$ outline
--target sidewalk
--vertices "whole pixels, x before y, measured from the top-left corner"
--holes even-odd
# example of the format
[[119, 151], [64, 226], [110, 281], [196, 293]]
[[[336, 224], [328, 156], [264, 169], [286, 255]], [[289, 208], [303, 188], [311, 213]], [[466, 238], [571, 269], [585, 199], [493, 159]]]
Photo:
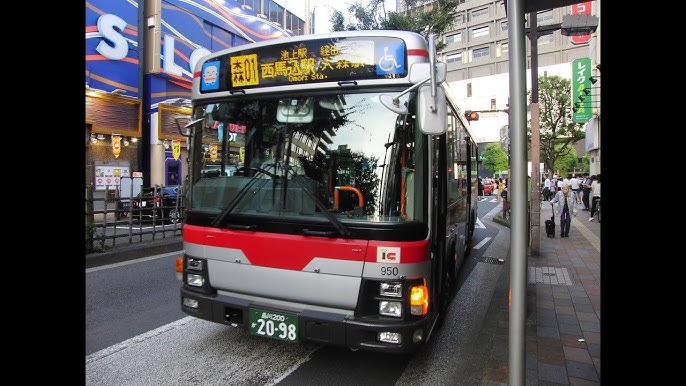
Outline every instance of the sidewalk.
[[[573, 219], [568, 238], [559, 238], [560, 226], [556, 219], [556, 234], [553, 239], [545, 236], [544, 221], [552, 216], [551, 205], [545, 200], [541, 207], [541, 239], [539, 256], [528, 256], [527, 312], [526, 319], [526, 385], [569, 385], [573, 386], [600, 385], [600, 225], [597, 221], [589, 222], [590, 212], [579, 210], [577, 217]], [[493, 336], [491, 354], [485, 369], [482, 385], [508, 385], [508, 378], [509, 264], [506, 276], [494, 293], [487, 320], [498, 320]]]

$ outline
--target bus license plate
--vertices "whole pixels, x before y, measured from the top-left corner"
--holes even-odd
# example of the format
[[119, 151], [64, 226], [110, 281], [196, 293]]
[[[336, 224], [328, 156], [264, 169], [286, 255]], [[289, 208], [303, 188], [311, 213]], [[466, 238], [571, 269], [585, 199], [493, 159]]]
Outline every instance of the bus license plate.
[[294, 314], [276, 311], [272, 311], [254, 308], [249, 308], [249, 330], [250, 334], [291, 342], [298, 342], [298, 316]]

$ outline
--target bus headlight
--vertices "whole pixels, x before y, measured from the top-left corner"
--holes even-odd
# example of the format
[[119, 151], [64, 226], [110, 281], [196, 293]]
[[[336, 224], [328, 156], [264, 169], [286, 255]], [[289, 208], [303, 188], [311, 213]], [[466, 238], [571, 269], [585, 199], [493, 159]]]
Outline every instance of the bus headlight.
[[396, 317], [402, 317], [402, 303], [398, 301], [380, 301], [379, 306], [379, 314], [382, 315]]
[[380, 282], [380, 289], [379, 293], [381, 296], [398, 297], [402, 297], [402, 282]]
[[204, 284], [204, 278], [202, 275], [196, 274], [187, 274], [186, 279], [187, 284], [191, 286], [202, 287]]

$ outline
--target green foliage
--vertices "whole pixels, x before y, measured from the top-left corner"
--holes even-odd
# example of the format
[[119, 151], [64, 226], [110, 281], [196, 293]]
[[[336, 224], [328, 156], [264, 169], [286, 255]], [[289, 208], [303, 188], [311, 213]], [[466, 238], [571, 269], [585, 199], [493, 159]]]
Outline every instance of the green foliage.
[[486, 145], [481, 155], [482, 159], [482, 167], [494, 173], [499, 171], [508, 169], [508, 156], [502, 149], [499, 142], [494, 142]]
[[566, 176], [568, 172], [572, 172], [576, 167], [578, 162], [576, 150], [572, 146], [568, 145], [563, 145], [561, 144], [556, 146], [556, 148], [563, 147], [567, 147], [567, 149], [555, 149], [560, 155], [556, 159], [554, 164], [555, 170], [558, 170], [562, 176]]
[[[402, 30], [420, 33], [426, 37], [432, 33], [438, 37], [453, 28], [457, 13], [458, 0], [433, 0], [431, 9], [427, 11], [422, 10], [404, 13], [400, 12], [386, 11], [384, 0], [370, 0], [365, 4], [358, 0], [353, 4], [347, 7], [348, 12], [354, 20], [347, 22], [341, 11], [335, 9], [330, 18], [333, 31], [356, 30]], [[422, 5], [424, 1], [414, 0], [403, 0], [408, 10]], [[442, 40], [436, 40], [436, 50], [440, 51], [446, 45]]]
[[582, 158], [581, 165], [581, 167], [582, 171], [586, 173], [590, 173], [590, 155], [587, 153], [586, 152]]
[[[571, 80], [558, 76], [540, 76], [538, 80], [539, 114], [540, 138], [540, 159], [551, 176], [556, 168], [558, 158], [565, 159], [572, 151], [577, 157], [572, 145], [586, 137], [583, 128], [583, 124], [571, 121]], [[527, 129], [529, 144], [531, 137], [531, 123], [529, 120]], [[531, 92], [529, 91], [529, 101], [531, 101]], [[565, 165], [565, 161], [559, 161]]]
[[104, 251], [104, 239], [102, 230], [98, 229], [97, 225], [94, 221], [90, 220], [86, 220], [85, 227], [85, 245], [87, 253], [99, 251]]

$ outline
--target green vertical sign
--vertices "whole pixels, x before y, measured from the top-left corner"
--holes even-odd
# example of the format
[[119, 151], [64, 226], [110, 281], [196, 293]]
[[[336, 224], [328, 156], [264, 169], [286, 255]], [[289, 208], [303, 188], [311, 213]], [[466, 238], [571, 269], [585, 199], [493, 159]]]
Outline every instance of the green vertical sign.
[[592, 116], [592, 105], [591, 84], [590, 80], [591, 74], [591, 62], [590, 58], [575, 59], [572, 63], [572, 121], [580, 123], [585, 123], [591, 120]]

